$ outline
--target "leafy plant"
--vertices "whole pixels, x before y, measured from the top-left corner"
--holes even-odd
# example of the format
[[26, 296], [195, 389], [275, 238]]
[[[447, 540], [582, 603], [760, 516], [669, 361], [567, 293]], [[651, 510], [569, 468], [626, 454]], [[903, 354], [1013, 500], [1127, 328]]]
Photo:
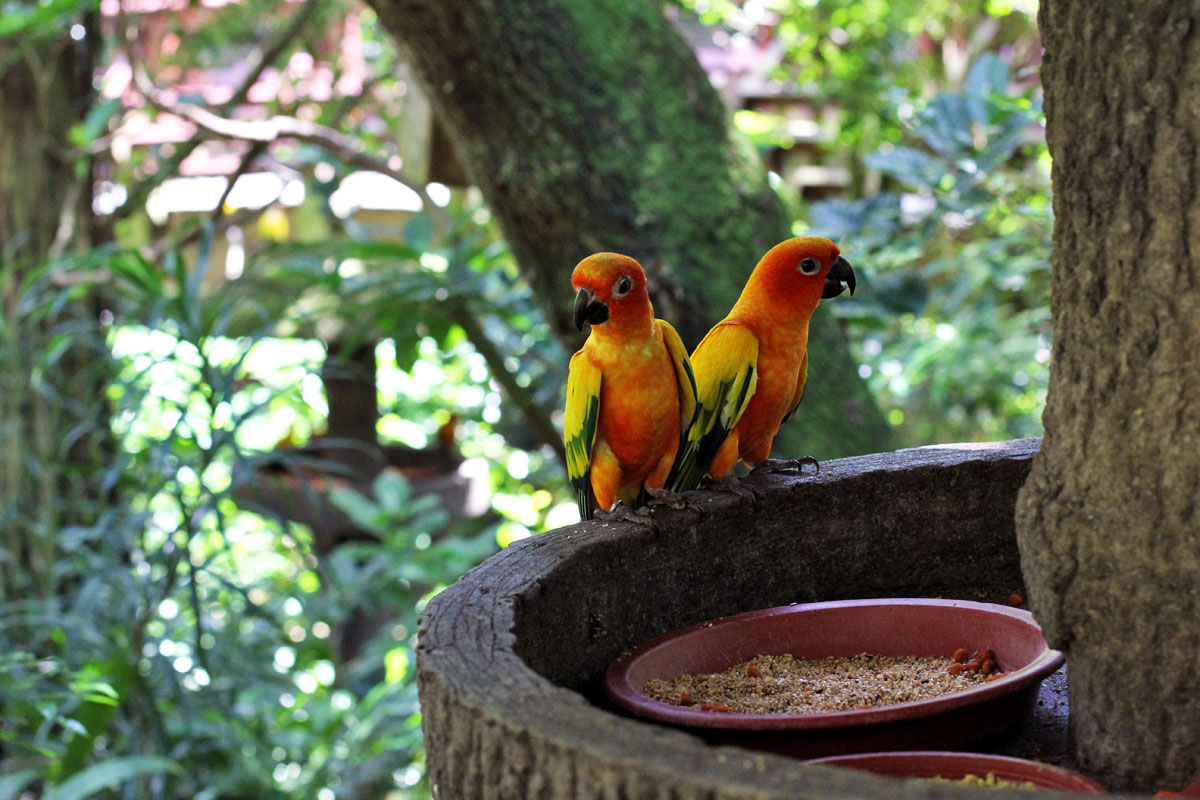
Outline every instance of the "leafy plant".
[[834, 309], [853, 329], [863, 362], [862, 370], [894, 423], [912, 445], [950, 439], [991, 439], [1038, 434], [1048, 374], [1050, 325], [1049, 308], [1051, 210], [1048, 197], [1048, 163], [1035, 91], [1008, 94], [1009, 74], [1005, 61], [989, 53], [973, 63], [961, 92], [943, 92], [908, 116], [906, 144], [876, 151], [867, 161], [893, 188], [857, 201], [834, 200], [813, 205], [810, 222], [814, 230], [843, 241], [864, 277], [864, 291]]
[[[7, 325], [16, 357], [18, 325], [69, 352], [75, 336], [99, 344], [109, 413], [78, 420], [67, 407], [58, 418], [112, 433], [109, 469], [80, 476], [88, 493], [104, 492], [94, 515], [63, 529], [50, 524], [21, 534], [43, 555], [44, 575], [9, 568], [0, 610], [0, 767], [13, 791], [37, 787], [48, 797], [74, 798], [122, 784], [160, 797], [339, 797], [397, 791], [423, 797], [419, 713], [412, 671], [416, 616], [426, 597], [496, 548], [496, 516], [453, 526], [434, 496], [416, 496], [402, 477], [384, 472], [371, 500], [344, 489], [333, 494], [368, 537], [319, 554], [308, 529], [247, 513], [235, 497], [239, 481], [251, 474], [282, 432], [273, 417], [318, 424], [304, 378], [317, 370], [323, 352], [275, 338], [279, 321], [236, 287], [206, 289], [207, 235], [193, 267], [169, 251], [164, 272], [134, 253], [109, 249], [45, 270], [58, 281], [31, 282]], [[62, 330], [44, 324], [83, 284], [102, 285], [116, 313]], [[338, 638], [366, 609], [377, 631], [358, 652], [347, 655]], [[54, 468], [53, 450], [29, 453], [29, 465], [39, 472]], [[47, 345], [33, 356], [46, 365], [57, 348]], [[297, 453], [298, 467], [324, 466]], [[49, 495], [57, 507], [68, 507], [72, 498]]]

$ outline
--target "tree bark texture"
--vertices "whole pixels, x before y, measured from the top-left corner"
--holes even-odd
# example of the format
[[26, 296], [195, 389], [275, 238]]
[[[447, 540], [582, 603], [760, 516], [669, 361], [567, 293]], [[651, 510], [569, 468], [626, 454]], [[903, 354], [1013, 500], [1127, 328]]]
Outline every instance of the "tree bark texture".
[[1200, 2], [1093, 2], [1089, 0], [1044, 0], [1041, 9], [1048, 141], [1054, 164], [1053, 354], [1043, 447], [1018, 503], [1018, 533], [1032, 605], [1052, 644], [1068, 653], [1073, 749], [1082, 765], [1120, 775], [1122, 785], [1144, 789], [1178, 787], [1200, 772], [1200, 292]]
[[[109, 463], [108, 410], [97, 368], [106, 362], [107, 350], [102, 336], [93, 331], [81, 335], [81, 329], [95, 322], [94, 297], [79, 296], [51, 313], [39, 306], [29, 307], [31, 277], [53, 256], [70, 253], [92, 237], [91, 191], [89, 175], [77, 173], [78, 163], [69, 150], [69, 130], [84, 119], [92, 98], [93, 45], [97, 38], [94, 26], [81, 42], [72, 39], [63, 31], [48, 37], [35, 32], [0, 39], [0, 304], [0, 524], [0, 547], [11, 556], [0, 565], [0, 598], [47, 589], [52, 580], [56, 529], [95, 518], [98, 493], [85, 467]], [[58, 337], [66, 330], [74, 330], [65, 349]], [[65, 299], [67, 288], [54, 289]]]
[[[36, 42], [0, 41], [0, 269], [23, 257], [36, 262], [49, 251], [60, 231], [64, 208], [71, 215], [80, 210], [74, 159], [69, 156], [69, 128], [82, 120], [88, 109], [92, 92], [92, 55], [87, 41], [74, 42], [64, 34], [61, 39]], [[83, 208], [90, 209], [90, 194]]]
[[[644, 0], [496, 0], [482, 4], [457, 0], [370, 0], [382, 22], [398, 42], [457, 147], [468, 174], [484, 194], [555, 332], [571, 352], [583, 342], [571, 323], [570, 271], [579, 260], [595, 251], [618, 251], [638, 259], [646, 269], [657, 314], [675, 325], [690, 348], [729, 310], [761, 254], [789, 235], [789, 222], [756, 154], [729, 125], [729, 115], [685, 41], [663, 15], [661, 4]], [[886, 449], [888, 428], [858, 374], [841, 332], [826, 312], [819, 311], [812, 324], [810, 382], [798, 423], [778, 452], [844, 454]], [[845, 254], [854, 262], [853, 241]]]
[[657, 506], [643, 524], [590, 521], [515, 543], [433, 598], [422, 618], [418, 650], [418, 675], [431, 788], [442, 800], [571, 800], [575, 798], [670, 798], [674, 800], [796, 800], [800, 798], [994, 798], [998, 789], [945, 786], [923, 781], [895, 782], [733, 747], [711, 745], [688, 733], [627, 718], [606, 708], [598, 690], [605, 668], [618, 654], [656, 635], [714, 617], [782, 604], [861, 597], [934, 596], [1001, 602], [1023, 589], [1012, 517], [1017, 491], [1027, 476], [1037, 439], [985, 445], [950, 445], [833, 461], [816, 477], [754, 476], [741, 497], [728, 492], [689, 492], [704, 511]]

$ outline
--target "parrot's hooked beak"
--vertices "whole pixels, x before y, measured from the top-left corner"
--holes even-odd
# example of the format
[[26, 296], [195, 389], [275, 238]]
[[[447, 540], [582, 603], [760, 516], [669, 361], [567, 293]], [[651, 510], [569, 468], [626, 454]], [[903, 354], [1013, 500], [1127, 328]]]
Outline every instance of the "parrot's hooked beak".
[[578, 331], [582, 331], [585, 323], [596, 325], [606, 322], [609, 317], [609, 308], [604, 302], [594, 299], [588, 289], [580, 287], [574, 303], [573, 318]]
[[[842, 256], [838, 256], [831, 266], [825, 281], [822, 296], [823, 300], [839, 296], [848, 285], [851, 296], [855, 290], [855, 275], [852, 267]], [[576, 307], [578, 319], [578, 310], [579, 306], [577, 301]]]

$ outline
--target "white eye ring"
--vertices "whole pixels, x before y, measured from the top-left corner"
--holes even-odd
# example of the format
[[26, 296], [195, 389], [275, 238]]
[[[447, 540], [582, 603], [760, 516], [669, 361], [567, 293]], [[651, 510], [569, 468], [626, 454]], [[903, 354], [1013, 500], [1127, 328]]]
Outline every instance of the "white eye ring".
[[633, 280], [628, 276], [621, 276], [613, 286], [612, 294], [613, 298], [619, 298], [627, 294], [633, 287]]
[[809, 275], [813, 275], [818, 273], [820, 269], [820, 264], [819, 260], [813, 257], [806, 257], [800, 261], [797, 268], [802, 274]]

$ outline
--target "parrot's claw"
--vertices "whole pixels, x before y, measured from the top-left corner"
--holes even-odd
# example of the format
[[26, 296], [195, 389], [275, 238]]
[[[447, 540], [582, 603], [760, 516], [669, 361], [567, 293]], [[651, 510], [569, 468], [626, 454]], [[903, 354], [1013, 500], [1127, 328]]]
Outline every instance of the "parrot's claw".
[[712, 482], [705, 488], [715, 491], [726, 492], [741, 498], [748, 498], [756, 502], [761, 499], [762, 494], [758, 489], [743, 482], [732, 473], [728, 473], [721, 480]]
[[646, 486], [644, 490], [649, 499], [648, 506], [664, 506], [673, 509], [686, 509], [695, 507], [694, 502], [677, 492], [661, 488], [655, 488]]
[[801, 458], [785, 460], [764, 459], [756, 464], [751, 471], [751, 475], [763, 472], [774, 473], [796, 471], [803, 473], [803, 467], [807, 465], [813, 466], [817, 474], [820, 470], [820, 464], [813, 456], [805, 456]]
[[650, 512], [648, 508], [644, 507], [635, 510], [618, 501], [610, 511], [596, 510], [593, 515], [595, 519], [606, 521], [616, 521], [633, 522], [646, 525]]

